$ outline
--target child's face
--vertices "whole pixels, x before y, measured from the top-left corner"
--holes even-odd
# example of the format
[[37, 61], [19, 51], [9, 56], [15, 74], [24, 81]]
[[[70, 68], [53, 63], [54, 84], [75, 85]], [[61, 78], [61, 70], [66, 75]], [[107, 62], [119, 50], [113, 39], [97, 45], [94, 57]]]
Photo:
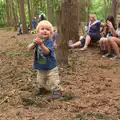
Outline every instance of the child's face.
[[51, 37], [52, 33], [51, 28], [47, 25], [43, 24], [39, 27], [38, 36], [39, 37], [43, 39], [47, 39]]

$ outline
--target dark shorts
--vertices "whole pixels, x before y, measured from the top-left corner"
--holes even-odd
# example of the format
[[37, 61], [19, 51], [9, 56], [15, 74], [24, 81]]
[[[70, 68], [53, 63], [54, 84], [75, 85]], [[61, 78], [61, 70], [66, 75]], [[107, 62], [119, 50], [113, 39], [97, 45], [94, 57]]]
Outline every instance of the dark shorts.
[[[91, 42], [96, 42], [100, 40], [101, 36], [100, 35], [96, 35], [90, 34], [89, 35], [91, 38]], [[87, 36], [84, 36], [84, 38], [80, 39], [80, 40], [82, 47], [85, 45], [85, 38]]]

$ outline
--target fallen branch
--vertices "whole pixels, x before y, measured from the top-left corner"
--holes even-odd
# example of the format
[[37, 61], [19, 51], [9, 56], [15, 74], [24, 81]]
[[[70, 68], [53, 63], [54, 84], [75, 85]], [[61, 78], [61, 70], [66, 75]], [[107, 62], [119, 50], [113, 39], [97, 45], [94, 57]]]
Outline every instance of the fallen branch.
[[0, 105], [4, 103], [9, 97], [7, 95], [0, 103]]

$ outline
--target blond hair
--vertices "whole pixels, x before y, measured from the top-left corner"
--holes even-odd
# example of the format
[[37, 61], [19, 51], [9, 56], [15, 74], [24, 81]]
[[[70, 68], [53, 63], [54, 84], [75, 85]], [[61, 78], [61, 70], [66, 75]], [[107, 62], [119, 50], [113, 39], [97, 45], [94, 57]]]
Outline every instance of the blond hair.
[[91, 14], [88, 16], [91, 16], [95, 19], [93, 20], [97, 20], [96, 15], [97, 14]]
[[48, 26], [48, 28], [49, 26], [52, 33], [51, 35], [52, 37], [53, 32], [54, 31], [53, 26], [50, 22], [46, 20], [43, 20], [39, 22], [36, 28], [36, 32], [38, 33], [40, 26], [44, 24]]

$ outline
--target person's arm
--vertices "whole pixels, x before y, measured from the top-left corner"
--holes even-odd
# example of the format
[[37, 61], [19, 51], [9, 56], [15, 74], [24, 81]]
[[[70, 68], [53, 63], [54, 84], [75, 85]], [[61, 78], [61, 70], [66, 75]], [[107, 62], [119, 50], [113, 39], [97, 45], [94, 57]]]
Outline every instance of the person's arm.
[[101, 22], [100, 25], [101, 27], [105, 27], [106, 26], [105, 23]]
[[117, 33], [115, 29], [114, 28], [113, 26], [111, 29], [113, 36], [115, 36], [116, 38], [117, 34]]
[[40, 47], [42, 51], [45, 55], [48, 55], [50, 52], [50, 50], [46, 47], [42, 41], [42, 39], [38, 38], [36, 38], [35, 41], [36, 44], [40, 45]]
[[28, 51], [33, 50], [35, 47], [35, 43], [30, 43], [32, 44], [29, 44], [27, 48], [28, 48]]
[[109, 21], [107, 24], [111, 30], [112, 33], [115, 38], [117, 35], [117, 33], [113, 26], [111, 22]]
[[103, 29], [103, 33], [102, 31], [104, 38], [106, 36], [107, 32], [107, 27], [104, 27]]

